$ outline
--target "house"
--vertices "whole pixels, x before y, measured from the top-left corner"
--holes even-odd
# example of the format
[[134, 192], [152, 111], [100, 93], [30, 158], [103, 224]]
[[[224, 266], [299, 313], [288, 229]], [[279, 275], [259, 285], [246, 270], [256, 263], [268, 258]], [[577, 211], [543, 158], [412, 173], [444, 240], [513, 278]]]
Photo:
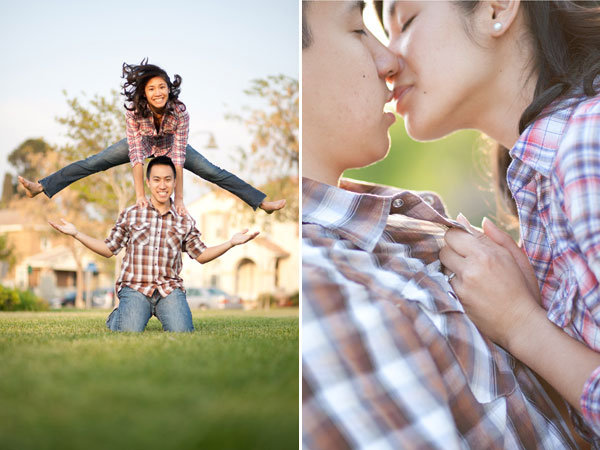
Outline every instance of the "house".
[[225, 191], [213, 190], [186, 206], [202, 235], [203, 242], [208, 246], [216, 245], [227, 240], [236, 232], [246, 228], [260, 231], [259, 236], [247, 244], [235, 247], [220, 257], [202, 266], [184, 255], [182, 277], [187, 287], [216, 287], [242, 298], [246, 304], [255, 304], [261, 294], [268, 294], [281, 298], [293, 295], [299, 291], [299, 222], [280, 222], [260, 211], [256, 213], [260, 219], [256, 226], [246, 225], [236, 212], [235, 203], [242, 201]]
[[[16, 264], [9, 270], [7, 263], [0, 263], [0, 284], [21, 289], [32, 289], [35, 294], [44, 299], [49, 300], [75, 290], [77, 265], [71, 250], [65, 244], [65, 240], [45, 222], [33, 220], [17, 210], [11, 209], [1, 209], [0, 214], [0, 234], [7, 234], [9, 244], [13, 246], [16, 259]], [[101, 270], [89, 275], [89, 289], [94, 289], [99, 286], [112, 283], [113, 273]], [[82, 259], [84, 268], [95, 266], [99, 268], [98, 259], [92, 252], [85, 250]]]

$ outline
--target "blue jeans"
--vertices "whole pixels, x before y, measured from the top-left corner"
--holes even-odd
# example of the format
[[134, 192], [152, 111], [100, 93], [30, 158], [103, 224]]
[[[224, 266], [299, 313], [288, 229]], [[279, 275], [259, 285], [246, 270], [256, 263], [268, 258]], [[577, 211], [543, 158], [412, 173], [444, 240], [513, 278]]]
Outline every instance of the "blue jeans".
[[150, 318], [155, 315], [161, 323], [164, 331], [181, 332], [190, 332], [194, 331], [191, 312], [184, 291], [176, 289], [163, 299], [157, 289], [150, 298], [129, 287], [123, 287], [119, 292], [119, 306], [112, 311], [106, 321], [106, 325], [111, 331], [143, 332]]
[[[123, 139], [102, 151], [85, 159], [73, 163], [38, 181], [42, 186], [46, 195], [50, 198], [75, 181], [101, 171], [129, 162], [129, 150], [127, 139]], [[214, 165], [189, 145], [187, 145], [184, 168], [206, 180], [219, 186], [235, 195], [255, 209], [262, 203], [266, 195], [231, 173]]]

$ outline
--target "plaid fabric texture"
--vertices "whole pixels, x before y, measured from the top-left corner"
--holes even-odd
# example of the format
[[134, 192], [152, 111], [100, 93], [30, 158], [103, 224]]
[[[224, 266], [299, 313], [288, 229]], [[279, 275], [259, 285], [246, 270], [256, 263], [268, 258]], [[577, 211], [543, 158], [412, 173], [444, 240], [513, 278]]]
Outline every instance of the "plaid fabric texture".
[[[550, 320], [570, 335], [596, 351], [600, 351], [600, 218], [600, 96], [582, 99], [574, 104], [572, 100], [558, 106], [558, 111], [536, 121], [525, 130], [510, 153], [513, 160], [508, 171], [508, 183], [518, 208], [523, 246], [533, 266], [540, 285], [544, 307]], [[586, 384], [581, 400], [585, 421], [593, 430], [600, 445], [600, 371], [596, 369]]]
[[200, 238], [200, 232], [196, 229], [194, 220], [189, 215], [183, 216], [177, 214], [173, 205], [169, 211], [161, 215], [149, 200], [149, 206], [141, 210], [135, 205], [123, 210], [105, 242], [111, 251], [116, 254], [125, 246], [126, 252], [122, 265], [121, 273], [116, 285], [117, 293], [122, 286], [127, 286], [150, 297], [157, 288], [163, 297], [169, 295], [174, 289], [178, 288], [184, 291], [183, 281], [179, 276], [182, 266], [181, 252], [185, 251], [195, 260], [206, 248]]
[[575, 446], [553, 406], [529, 370], [481, 335], [465, 314], [441, 270], [438, 255], [447, 227], [463, 227], [445, 217], [441, 199], [430, 193], [417, 193], [344, 180], [340, 188], [325, 185], [305, 178], [303, 182], [303, 226], [302, 259], [303, 263], [302, 344], [303, 447], [309, 449], [366, 448], [373, 449], [426, 448], [454, 449], [535, 448], [569, 448]]
[[129, 149], [129, 156], [132, 166], [143, 163], [145, 158], [152, 156], [161, 156], [165, 155], [171, 158], [174, 164], [179, 167], [184, 167], [189, 130], [189, 114], [181, 105], [175, 104], [173, 113], [168, 112], [164, 115], [158, 134], [154, 125], [152, 116], [148, 117], [140, 117], [133, 111], [126, 111], [126, 132]]

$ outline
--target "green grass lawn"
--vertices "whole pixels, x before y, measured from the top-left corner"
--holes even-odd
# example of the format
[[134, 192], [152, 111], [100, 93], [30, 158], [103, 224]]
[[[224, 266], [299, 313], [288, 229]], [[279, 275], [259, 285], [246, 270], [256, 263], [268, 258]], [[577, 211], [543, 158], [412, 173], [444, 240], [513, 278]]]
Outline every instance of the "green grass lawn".
[[105, 328], [106, 311], [93, 311], [0, 313], [0, 448], [18, 450], [37, 449], [298, 449], [299, 398], [298, 311], [286, 309], [267, 312], [194, 312], [195, 333], [188, 334], [164, 333], [156, 318], [152, 318], [144, 333], [112, 333]]

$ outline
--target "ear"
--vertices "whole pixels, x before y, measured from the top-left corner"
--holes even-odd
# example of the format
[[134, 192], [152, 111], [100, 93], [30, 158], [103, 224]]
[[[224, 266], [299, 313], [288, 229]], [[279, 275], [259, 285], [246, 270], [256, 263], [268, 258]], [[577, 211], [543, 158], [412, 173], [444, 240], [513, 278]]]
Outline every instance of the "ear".
[[149, 189], [150, 189], [149, 180], [147, 177], [143, 177], [145, 178], [145, 183], [148, 188]]
[[511, 26], [514, 23], [520, 8], [520, 0], [497, 0], [495, 1], [490, 1], [486, 7], [486, 26], [489, 26], [490, 34], [493, 37], [498, 37], [504, 34]]

